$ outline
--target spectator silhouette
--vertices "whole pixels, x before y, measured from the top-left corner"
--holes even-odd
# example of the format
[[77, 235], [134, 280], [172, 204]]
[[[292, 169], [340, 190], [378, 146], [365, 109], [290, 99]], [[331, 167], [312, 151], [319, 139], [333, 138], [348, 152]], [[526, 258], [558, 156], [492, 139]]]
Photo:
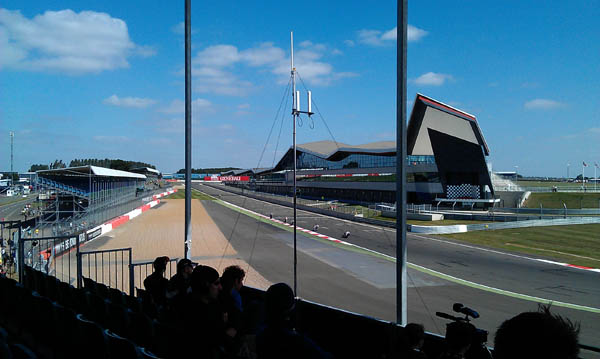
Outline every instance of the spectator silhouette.
[[213, 267], [199, 265], [194, 268], [191, 279], [191, 293], [187, 295], [185, 317], [183, 318], [185, 322], [185, 327], [188, 337], [187, 344], [193, 343], [190, 349], [194, 351], [193, 355], [205, 358], [220, 358], [224, 356], [224, 347], [226, 315], [221, 309], [218, 299], [219, 294], [222, 289], [218, 273]]
[[[228, 313], [228, 328], [232, 329], [236, 332], [240, 330], [242, 318], [241, 317], [243, 311], [242, 298], [239, 292], [243, 285], [243, 281], [245, 277], [245, 271], [240, 267], [236, 265], [226, 267], [221, 278], [221, 283], [223, 290], [220, 296], [220, 300], [224, 310]], [[232, 338], [236, 333], [232, 333]]]
[[164, 306], [166, 302], [166, 295], [168, 283], [169, 281], [164, 276], [166, 269], [167, 264], [170, 259], [165, 256], [155, 258], [153, 264], [154, 272], [147, 277], [144, 281], [144, 286], [146, 290], [150, 295], [157, 305]]
[[423, 325], [415, 323], [410, 323], [406, 325], [404, 332], [404, 343], [403, 358], [414, 359], [427, 359], [427, 355], [421, 350], [423, 346], [425, 337], [424, 329]]
[[291, 358], [331, 358], [331, 355], [322, 350], [317, 344], [305, 336], [295, 331], [292, 324], [292, 318], [295, 307], [295, 298], [292, 290], [286, 283], [278, 283], [269, 287], [266, 293], [266, 327], [258, 334], [256, 342], [257, 346], [257, 355], [258, 359]]
[[578, 343], [579, 325], [559, 315], [553, 315], [548, 306], [541, 306], [538, 312], [525, 312], [503, 322], [496, 333], [494, 347], [494, 359], [501, 359], [542, 358], [549, 359], [573, 359], [578, 357], [579, 349]]
[[223, 309], [227, 314], [226, 331], [226, 350], [230, 353], [238, 353], [242, 346], [243, 309], [241, 296], [239, 292], [242, 288], [245, 275], [244, 269], [236, 265], [226, 267], [221, 277], [221, 283], [223, 290], [221, 291], [219, 299]]
[[465, 355], [471, 346], [475, 333], [475, 328], [472, 324], [464, 322], [452, 322], [446, 325], [446, 351], [441, 355], [440, 359], [460, 359], [465, 358]]
[[167, 298], [171, 300], [176, 306], [183, 300], [190, 290], [191, 286], [191, 280], [193, 269], [192, 262], [188, 259], [183, 258], [177, 264], [177, 273], [171, 277], [168, 284], [167, 293]]

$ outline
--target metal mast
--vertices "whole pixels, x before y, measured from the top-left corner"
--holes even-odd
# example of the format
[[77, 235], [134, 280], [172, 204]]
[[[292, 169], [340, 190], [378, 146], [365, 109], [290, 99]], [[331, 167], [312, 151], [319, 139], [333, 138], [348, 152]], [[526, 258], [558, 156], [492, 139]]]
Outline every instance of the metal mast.
[[397, 305], [397, 323], [404, 326], [407, 324], [407, 302], [406, 261], [407, 257], [406, 238], [406, 163], [407, 155], [406, 132], [406, 75], [407, 53], [407, 0], [398, 0], [397, 7], [397, 100], [397, 138], [396, 151], [397, 155], [396, 162], [396, 213], [397, 219], [396, 224], [396, 279], [397, 291], [396, 295]]
[[290, 35], [291, 45], [291, 67], [293, 103], [293, 107], [292, 111], [293, 117], [293, 160], [294, 164], [293, 173], [293, 228], [294, 258], [294, 293], [297, 297], [297, 232], [296, 234], [297, 220], [296, 216], [297, 208], [297, 189], [296, 172], [297, 168], [296, 147], [296, 131], [297, 107], [298, 99], [296, 93], [296, 82], [295, 75], [296, 71], [294, 66], [293, 43], [293, 31]]
[[184, 258], [191, 259], [191, 244], [192, 240], [191, 225], [191, 138], [192, 134], [191, 125], [191, 41], [191, 0], [185, 0], [185, 231], [184, 254]]
[[12, 177], [13, 167], [13, 148], [14, 136], [14, 132], [10, 131], [10, 140], [11, 150], [10, 165], [10, 169], [11, 175]]
[[299, 91], [296, 91], [296, 70], [294, 66], [293, 43], [293, 33], [292, 31], [290, 36], [291, 44], [291, 72], [292, 80], [293, 102], [292, 110], [293, 120], [293, 160], [294, 164], [293, 173], [293, 227], [294, 249], [294, 293], [297, 297], [297, 235], [296, 230], [297, 194], [297, 183], [296, 179], [297, 161], [296, 130], [297, 117], [302, 113], [308, 115], [309, 117], [313, 115], [311, 100], [311, 91], [307, 91], [308, 101], [307, 111], [300, 111], [300, 100]]

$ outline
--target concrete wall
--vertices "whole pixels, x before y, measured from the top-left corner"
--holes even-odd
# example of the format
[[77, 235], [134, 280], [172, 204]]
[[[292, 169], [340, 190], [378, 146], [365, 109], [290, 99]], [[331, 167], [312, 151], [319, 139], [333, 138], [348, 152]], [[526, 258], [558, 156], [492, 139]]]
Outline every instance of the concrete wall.
[[496, 198], [500, 198], [501, 200], [497, 207], [504, 207], [517, 208], [521, 199], [525, 193], [524, 191], [496, 191], [495, 194]]

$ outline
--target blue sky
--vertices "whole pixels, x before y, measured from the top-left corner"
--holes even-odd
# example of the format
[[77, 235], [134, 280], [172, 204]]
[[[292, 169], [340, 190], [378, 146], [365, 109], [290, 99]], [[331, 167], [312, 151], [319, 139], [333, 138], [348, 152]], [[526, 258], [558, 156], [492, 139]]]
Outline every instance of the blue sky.
[[[27, 170], [31, 164], [78, 158], [118, 158], [152, 163], [165, 173], [184, 167], [184, 83], [183, 2], [103, 1], [4, 1], [0, 6], [0, 170], [10, 169], [9, 131], [15, 131], [15, 170]], [[193, 167], [232, 166], [242, 167], [269, 166], [291, 145], [291, 120], [288, 106], [278, 145], [279, 118], [262, 161], [258, 162], [287, 84], [289, 73], [289, 31], [294, 30], [296, 65], [335, 138], [342, 143], [355, 144], [395, 139], [395, 2], [306, 2], [263, 1], [256, 5], [240, 2], [192, 2], [193, 86]], [[583, 160], [591, 165], [585, 174], [593, 174], [593, 162], [600, 162], [600, 1], [504, 2], [409, 2], [408, 99], [411, 105], [417, 91], [477, 116], [491, 151], [489, 159], [496, 171], [518, 170], [525, 175], [564, 176], [569, 162], [572, 175], [580, 173]], [[298, 143], [331, 139], [320, 117], [314, 117], [314, 127], [306, 119], [298, 131]]]

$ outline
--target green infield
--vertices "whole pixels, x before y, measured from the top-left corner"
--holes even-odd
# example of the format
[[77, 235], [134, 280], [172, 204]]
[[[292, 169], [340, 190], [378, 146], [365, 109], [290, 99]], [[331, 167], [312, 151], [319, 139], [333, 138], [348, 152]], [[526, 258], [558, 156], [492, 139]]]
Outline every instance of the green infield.
[[552, 192], [548, 193], [531, 193], [528, 199], [525, 203], [524, 207], [529, 208], [540, 208], [540, 204], [542, 204], [543, 208], [563, 208], [563, 202], [567, 207], [568, 209], [595, 208], [600, 208], [600, 193], [585, 193]]
[[572, 187], [574, 188], [579, 187], [582, 185], [573, 182], [545, 181], [531, 181], [519, 180], [515, 182], [518, 186], [527, 187], [554, 187], [552, 186], [561, 187]]
[[510, 251], [537, 255], [572, 264], [596, 268], [600, 268], [600, 224], [586, 224], [581, 225], [535, 227], [497, 230], [479, 231], [455, 234], [441, 235], [441, 237], [451, 238], [456, 240]]
[[407, 224], [423, 226], [438, 226], [459, 225], [480, 224], [491, 223], [489, 222], [478, 221], [472, 220], [445, 220], [433, 221], [411, 220], [407, 220]]
[[[207, 200], [215, 200], [215, 198], [203, 193], [193, 189], [192, 194], [192, 199]], [[172, 194], [165, 197], [163, 198], [168, 199], [185, 199], [185, 189], [181, 189], [176, 192]]]

